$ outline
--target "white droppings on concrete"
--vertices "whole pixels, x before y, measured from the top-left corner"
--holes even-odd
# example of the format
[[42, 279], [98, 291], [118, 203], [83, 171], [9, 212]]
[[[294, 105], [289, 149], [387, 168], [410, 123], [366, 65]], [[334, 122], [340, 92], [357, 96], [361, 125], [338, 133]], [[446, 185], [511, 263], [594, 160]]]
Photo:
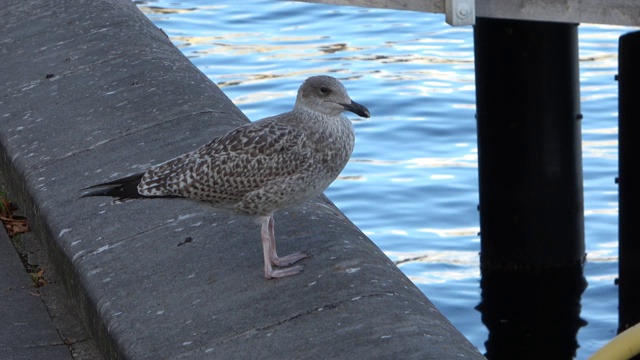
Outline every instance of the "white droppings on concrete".
[[32, 81], [30, 86], [26, 86], [24, 87], [19, 91], [25, 91], [33, 88], [37, 86], [38, 84], [37, 82], [33, 81]]
[[390, 335], [385, 335], [381, 336], [381, 339], [387, 339], [393, 337]]
[[183, 342], [182, 345], [185, 346], [192, 344], [192, 341], [186, 341], [188, 342]]
[[71, 231], [71, 229], [67, 228], [63, 229], [62, 229], [59, 234], [58, 236], [60, 237], [66, 233]]
[[160, 315], [162, 315], [164, 312], [164, 310], [160, 310], [155, 314]]
[[315, 206], [316, 205], [332, 210], [332, 208], [326, 204], [321, 202], [315, 202]]
[[190, 278], [194, 278], [196, 275], [195, 274], [191, 274], [187, 277]]
[[195, 227], [199, 226], [203, 223], [202, 222], [198, 222], [193, 224], [192, 224], [189, 226]]
[[101, 247], [92, 252], [92, 254], [97, 254], [105, 251], [120, 245], [123, 242], [117, 242], [119, 243], [112, 244], [108, 244]]
[[312, 286], [317, 284], [317, 282], [315, 281], [310, 283], [306, 286]]
[[191, 213], [193, 214], [180, 215], [177, 220], [179, 221], [187, 219], [195, 216], [199, 214], [197, 213]]
[[111, 278], [109, 277], [105, 278], [101, 281], [104, 283], [110, 282], [111, 280]]
[[208, 353], [213, 351], [215, 349], [213, 348], [209, 348], [205, 350], [205, 353]]
[[360, 270], [360, 268], [349, 268], [345, 270], [345, 272], [350, 273], [354, 273]]
[[84, 250], [82, 250], [78, 252], [72, 257], [72, 261], [74, 261], [84, 253], [87, 251]]
[[110, 246], [108, 245], [104, 245], [106, 246], [103, 246], [94, 251], [93, 254], [95, 254], [108, 250]]
[[93, 275], [102, 271], [102, 268], [99, 268], [92, 270], [88, 272], [88, 274], [89, 276]]
[[178, 228], [173, 230], [175, 231], [173, 232], [179, 232], [185, 229], [183, 228]]
[[359, 297], [355, 297], [349, 300], [353, 301], [356, 301], [362, 298], [362, 296], [357, 296]]
[[83, 240], [75, 240], [77, 241], [73, 241], [71, 244], [71, 246], [73, 246], [81, 242]]
[[136, 169], [136, 171], [142, 170], [146, 171], [149, 168], [156, 164], [156, 160], [155, 159], [151, 159], [151, 162], [143, 164], [138, 164], [131, 166], [132, 169]]

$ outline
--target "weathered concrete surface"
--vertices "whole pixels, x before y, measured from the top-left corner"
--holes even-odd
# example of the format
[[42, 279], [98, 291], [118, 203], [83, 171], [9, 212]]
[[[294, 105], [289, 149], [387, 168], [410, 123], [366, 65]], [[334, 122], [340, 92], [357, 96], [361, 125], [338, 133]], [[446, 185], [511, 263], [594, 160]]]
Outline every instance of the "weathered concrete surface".
[[56, 329], [44, 305], [40, 300], [37, 291], [25, 270], [3, 227], [0, 223], [0, 346], [2, 359], [11, 360], [43, 359], [64, 360], [73, 360], [68, 347], [64, 343]]
[[[10, 239], [6, 233], [4, 227], [0, 225], [0, 350], [0, 359], [5, 360], [59, 359], [76, 360], [98, 360], [102, 358], [101, 353], [80, 318], [77, 310], [64, 287], [63, 282], [51, 263], [41, 244], [30, 231], [18, 234]], [[43, 271], [44, 285], [36, 288], [30, 274], [34, 271]], [[11, 201], [11, 194], [6, 192], [6, 186], [0, 176], [0, 195]], [[42, 334], [51, 334], [49, 340], [42, 342]], [[19, 208], [11, 212], [16, 216], [23, 216]]]
[[307, 249], [315, 256], [303, 261], [305, 272], [289, 278], [267, 281], [262, 276], [262, 259], [258, 225], [248, 218], [213, 213], [210, 209], [184, 200], [146, 200], [114, 205], [107, 199], [79, 199], [80, 188], [117, 176], [126, 175], [194, 148], [247, 120], [225, 95], [187, 60], [153, 24], [128, 0], [94, 1], [70, 0], [65, 2], [6, 0], [0, 19], [0, 173], [30, 219], [31, 226], [48, 251], [93, 336], [107, 357], [132, 359], [273, 358], [328, 358], [479, 359], [483, 358], [410, 281], [349, 220], [324, 198], [276, 215], [276, 232], [281, 253]]

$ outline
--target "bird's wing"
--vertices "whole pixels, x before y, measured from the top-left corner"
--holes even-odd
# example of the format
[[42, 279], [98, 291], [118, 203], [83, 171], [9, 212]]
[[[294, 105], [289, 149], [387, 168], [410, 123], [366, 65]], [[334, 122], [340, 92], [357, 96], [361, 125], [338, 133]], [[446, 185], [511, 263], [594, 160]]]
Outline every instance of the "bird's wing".
[[235, 129], [198, 149], [150, 169], [143, 177], [138, 190], [144, 195], [153, 196], [177, 195], [217, 203], [231, 203], [237, 201], [248, 192], [258, 189], [271, 180], [291, 176], [302, 171], [310, 165], [310, 151], [306, 143], [306, 137], [304, 133], [291, 127], [266, 119], [266, 121], [255, 122]]

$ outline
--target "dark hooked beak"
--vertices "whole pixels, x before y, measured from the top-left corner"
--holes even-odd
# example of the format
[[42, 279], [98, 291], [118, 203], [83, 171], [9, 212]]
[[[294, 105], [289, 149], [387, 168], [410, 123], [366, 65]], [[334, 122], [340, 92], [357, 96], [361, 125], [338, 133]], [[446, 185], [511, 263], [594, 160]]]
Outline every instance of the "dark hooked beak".
[[368, 118], [370, 117], [370, 113], [368, 109], [364, 106], [354, 101], [350, 101], [352, 102], [348, 104], [339, 104], [343, 106], [346, 111], [349, 111], [354, 113], [362, 117]]

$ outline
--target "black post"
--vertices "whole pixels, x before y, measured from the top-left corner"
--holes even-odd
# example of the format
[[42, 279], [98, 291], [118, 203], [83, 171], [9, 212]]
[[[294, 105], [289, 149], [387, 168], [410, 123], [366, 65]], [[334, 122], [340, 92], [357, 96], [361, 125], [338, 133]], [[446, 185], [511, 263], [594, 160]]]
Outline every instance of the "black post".
[[485, 19], [479, 18], [475, 27], [475, 52], [479, 162], [480, 215], [482, 241], [481, 245], [482, 267], [543, 268], [581, 264], [584, 258], [583, 194], [582, 177], [577, 35], [577, 25], [571, 24]]
[[620, 37], [619, 46], [619, 174], [618, 182], [619, 186], [619, 324], [618, 333], [640, 322], [640, 177], [638, 171], [640, 160], [640, 104], [640, 32], [633, 32]]
[[482, 291], [483, 299], [479, 307], [490, 333], [487, 348], [489, 359], [510, 359], [571, 358], [577, 346], [575, 335], [583, 323], [579, 318], [580, 296], [586, 285], [582, 271], [584, 259], [584, 223], [581, 148], [577, 24], [571, 24], [478, 18], [474, 30], [475, 50], [480, 203]]

